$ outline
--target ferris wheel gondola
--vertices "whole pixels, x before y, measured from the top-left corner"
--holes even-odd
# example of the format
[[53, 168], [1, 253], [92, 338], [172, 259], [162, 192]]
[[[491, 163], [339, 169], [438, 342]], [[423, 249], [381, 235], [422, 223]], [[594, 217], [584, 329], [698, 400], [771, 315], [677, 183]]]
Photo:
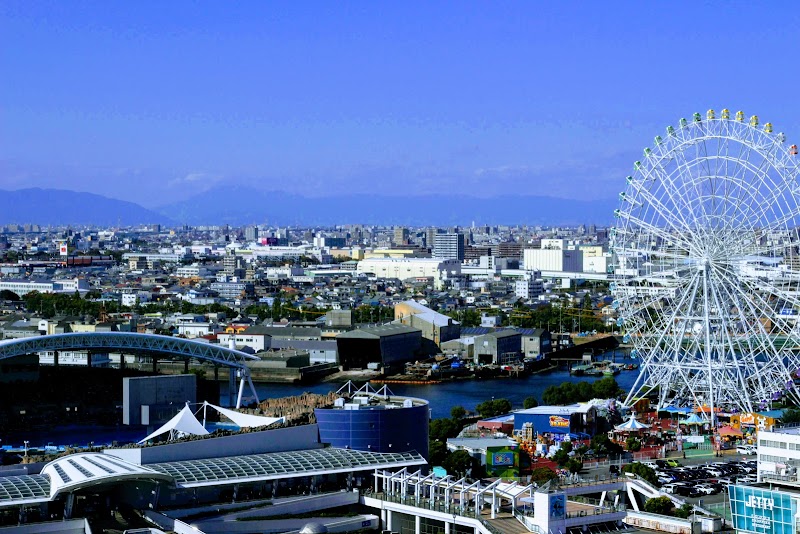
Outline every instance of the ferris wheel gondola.
[[742, 411], [754, 411], [785, 395], [800, 401], [793, 379], [800, 368], [800, 192], [796, 145], [786, 147], [784, 133], [774, 133], [771, 122], [761, 127], [755, 114], [747, 122], [741, 110], [732, 118], [727, 108], [717, 117], [713, 109], [670, 127], [635, 165], [615, 214], [616, 224], [610, 233], [615, 260], [614, 298], [620, 327], [642, 361], [640, 377], [628, 396], [628, 404], [641, 395], [657, 392], [660, 407], [682, 404], [717, 407]]

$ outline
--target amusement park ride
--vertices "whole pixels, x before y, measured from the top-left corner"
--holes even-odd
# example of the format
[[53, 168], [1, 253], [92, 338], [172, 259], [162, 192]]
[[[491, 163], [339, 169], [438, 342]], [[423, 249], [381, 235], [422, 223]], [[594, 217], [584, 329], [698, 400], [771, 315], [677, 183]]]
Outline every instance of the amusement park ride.
[[710, 415], [720, 408], [734, 412], [754, 412], [786, 397], [800, 402], [800, 394], [794, 381], [800, 366], [800, 202], [798, 145], [787, 146], [784, 133], [774, 133], [771, 122], [760, 127], [757, 115], [746, 120], [743, 111], [732, 117], [726, 108], [718, 117], [713, 110], [667, 127], [636, 163], [615, 211], [615, 223], [610, 233], [615, 256], [614, 305], [626, 341], [634, 347], [632, 354], [640, 358], [642, 371], [625, 404], [646, 394], [657, 395], [658, 406], [707, 406]]

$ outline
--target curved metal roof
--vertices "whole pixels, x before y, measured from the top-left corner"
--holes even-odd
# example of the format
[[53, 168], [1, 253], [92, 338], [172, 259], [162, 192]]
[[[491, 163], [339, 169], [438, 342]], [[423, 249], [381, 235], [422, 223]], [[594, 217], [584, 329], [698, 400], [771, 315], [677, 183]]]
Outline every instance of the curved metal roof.
[[98, 453], [78, 453], [62, 457], [48, 463], [42, 469], [41, 475], [49, 478], [49, 498], [53, 499], [60, 493], [66, 491], [72, 491], [89, 486], [132, 479], [141, 480], [156, 480], [174, 483], [172, 477], [162, 472], [139, 465], [130, 463], [109, 455]]
[[76, 350], [96, 348], [120, 350], [130, 352], [146, 352], [193, 358], [231, 367], [245, 368], [245, 361], [260, 359], [247, 353], [222, 346], [183, 338], [151, 334], [143, 334], [127, 332], [88, 332], [47, 335], [0, 341], [0, 359], [43, 351], [64, 350]]
[[425, 458], [416, 453], [378, 453], [335, 448], [325, 448], [296, 451], [205, 459], [149, 464], [148, 467], [172, 477], [179, 486], [189, 487], [274, 479], [290, 476], [307, 476], [315, 474], [323, 474], [400, 467], [427, 464]]

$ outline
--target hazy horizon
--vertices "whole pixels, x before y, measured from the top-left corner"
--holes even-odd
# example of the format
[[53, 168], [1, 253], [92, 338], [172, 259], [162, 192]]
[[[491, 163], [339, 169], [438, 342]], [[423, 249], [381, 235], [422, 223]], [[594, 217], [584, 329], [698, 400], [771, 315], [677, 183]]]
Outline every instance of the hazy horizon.
[[511, 193], [571, 199], [615, 199], [640, 152], [671, 123], [707, 108], [741, 110], [770, 122], [793, 143], [800, 141], [800, 110], [794, 105], [800, 80], [791, 67], [800, 14], [789, 2], [672, 3], [664, 6], [623, 4], [467, 3], [370, 4], [341, 2], [200, 4], [186, 2], [117, 4], [8, 1], [0, 4], [0, 68], [4, 74], [0, 87], [0, 190], [36, 187], [92, 192], [155, 209], [214, 187], [244, 186], [314, 197], [332, 196], [342, 191], [414, 195], [450, 193], [487, 197]]

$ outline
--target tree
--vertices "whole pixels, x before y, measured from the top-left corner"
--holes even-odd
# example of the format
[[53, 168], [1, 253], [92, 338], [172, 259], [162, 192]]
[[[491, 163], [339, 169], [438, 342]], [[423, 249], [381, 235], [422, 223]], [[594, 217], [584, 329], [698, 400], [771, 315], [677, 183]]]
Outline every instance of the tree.
[[545, 484], [551, 480], [557, 479], [558, 477], [557, 473], [551, 469], [546, 467], [537, 467], [532, 470], [531, 475], [531, 482], [535, 482], [536, 484], [540, 486]]
[[496, 399], [488, 400], [476, 406], [476, 410], [482, 418], [486, 418], [509, 413], [512, 408], [510, 401], [502, 398], [500, 399]]
[[622, 454], [623, 450], [621, 446], [611, 441], [605, 433], [601, 433], [594, 436], [591, 441], [591, 449], [595, 451], [596, 455], [601, 456]]
[[445, 443], [440, 441], [429, 441], [429, 465], [434, 466], [442, 466], [445, 462], [449, 454], [450, 454]]
[[15, 292], [8, 290], [3, 290], [1, 291], [0, 292], [0, 300], [6, 300], [16, 302], [20, 300], [20, 298]]
[[639, 462], [633, 462], [633, 463], [623, 466], [623, 472], [631, 473], [638, 476], [651, 484], [656, 485], [659, 483], [654, 469]]
[[605, 377], [592, 384], [593, 396], [596, 398], [606, 399], [615, 398], [621, 394], [621, 389], [616, 381], [613, 377]]
[[429, 438], [431, 441], [438, 440], [444, 442], [449, 438], [457, 436], [460, 430], [460, 425], [451, 419], [433, 419], [429, 425]]
[[787, 408], [783, 413], [780, 419], [783, 424], [789, 424], [800, 423], [800, 409], [796, 408]]
[[531, 396], [524, 399], [523, 404], [524, 409], [528, 409], [537, 407], [539, 404], [536, 398]]
[[570, 458], [564, 466], [570, 473], [575, 474], [579, 473], [583, 468], [583, 463], [575, 458]]
[[457, 450], [449, 455], [444, 462], [444, 466], [449, 473], [453, 473], [458, 478], [466, 476], [472, 476], [474, 471], [479, 465], [478, 461], [474, 458], [465, 450]]
[[562, 467], [566, 465], [570, 458], [569, 453], [572, 452], [573, 446], [571, 442], [562, 442], [561, 446], [556, 452], [553, 457], [553, 459], [558, 465]]
[[631, 435], [626, 438], [626, 444], [625, 448], [630, 452], [636, 452], [641, 450], [641, 441], [636, 437]]
[[645, 503], [644, 510], [645, 512], [662, 515], [672, 515], [673, 504], [670, 498], [665, 496], [648, 499]]
[[452, 419], [456, 421], [462, 420], [466, 415], [466, 410], [463, 406], [457, 405], [451, 408], [450, 414]]
[[677, 517], [685, 519], [691, 515], [693, 511], [693, 506], [689, 503], [684, 503], [680, 508], [674, 509], [673, 514]]

